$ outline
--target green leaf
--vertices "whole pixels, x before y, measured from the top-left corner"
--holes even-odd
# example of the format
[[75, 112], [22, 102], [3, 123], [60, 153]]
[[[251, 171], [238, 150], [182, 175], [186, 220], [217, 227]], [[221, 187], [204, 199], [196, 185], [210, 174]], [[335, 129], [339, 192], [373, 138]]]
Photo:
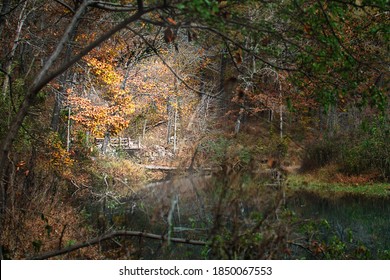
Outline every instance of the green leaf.
[[177, 3], [177, 7], [179, 10], [183, 10], [187, 7], [182, 3], [179, 3], [178, 5]]
[[35, 253], [38, 253], [40, 251], [43, 244], [42, 240], [34, 240], [32, 243]]
[[53, 227], [47, 224], [45, 227], [48, 237], [50, 237], [50, 235], [52, 231], [53, 228], [51, 228]]

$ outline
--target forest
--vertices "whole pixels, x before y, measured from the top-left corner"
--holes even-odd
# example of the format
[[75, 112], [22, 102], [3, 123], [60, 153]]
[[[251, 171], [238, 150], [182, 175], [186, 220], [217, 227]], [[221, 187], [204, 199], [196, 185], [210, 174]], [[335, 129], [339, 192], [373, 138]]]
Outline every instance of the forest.
[[389, 49], [390, 18], [388, 1], [381, 0], [11, 0], [1, 0], [0, 6], [0, 126], [0, 259], [284, 259], [390, 259], [390, 152]]

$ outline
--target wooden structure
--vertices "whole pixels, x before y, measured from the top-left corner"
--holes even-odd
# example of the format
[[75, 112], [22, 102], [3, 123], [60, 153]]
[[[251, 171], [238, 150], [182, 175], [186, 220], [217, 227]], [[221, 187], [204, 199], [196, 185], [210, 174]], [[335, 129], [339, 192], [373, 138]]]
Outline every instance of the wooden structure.
[[[133, 140], [129, 137], [113, 137], [109, 139], [108, 146], [109, 146], [114, 149], [119, 149], [129, 151], [137, 150], [141, 149], [141, 144], [140, 140]], [[104, 142], [104, 138], [95, 138], [95, 145], [99, 146], [103, 146]]]

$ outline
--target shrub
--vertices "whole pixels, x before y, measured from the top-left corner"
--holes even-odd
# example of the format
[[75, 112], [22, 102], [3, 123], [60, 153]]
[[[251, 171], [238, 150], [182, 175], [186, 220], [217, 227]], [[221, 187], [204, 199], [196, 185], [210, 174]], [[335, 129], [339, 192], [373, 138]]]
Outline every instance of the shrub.
[[340, 150], [339, 141], [336, 139], [325, 139], [311, 143], [306, 147], [305, 154], [303, 158], [301, 170], [305, 171], [310, 171], [315, 169], [320, 168], [337, 160]]
[[355, 175], [365, 173], [378, 173], [381, 180], [389, 180], [390, 176], [390, 126], [384, 117], [380, 117], [369, 122], [367, 121], [352, 134], [348, 137], [335, 136], [331, 138], [327, 138], [319, 141], [313, 142], [307, 146], [305, 155], [302, 164], [302, 171], [308, 171], [322, 167], [328, 164], [335, 163], [339, 167], [339, 171], [349, 175]]
[[377, 172], [380, 174], [381, 179], [388, 180], [390, 177], [390, 125], [382, 118], [379, 119], [370, 123], [364, 123], [358, 139], [355, 143], [349, 142], [344, 143], [341, 156], [341, 171], [350, 174], [360, 174], [368, 171]]
[[229, 140], [223, 137], [220, 137], [216, 139], [203, 144], [201, 147], [201, 150], [207, 153], [210, 157], [212, 162], [218, 164], [222, 162], [226, 159], [226, 152], [230, 144]]

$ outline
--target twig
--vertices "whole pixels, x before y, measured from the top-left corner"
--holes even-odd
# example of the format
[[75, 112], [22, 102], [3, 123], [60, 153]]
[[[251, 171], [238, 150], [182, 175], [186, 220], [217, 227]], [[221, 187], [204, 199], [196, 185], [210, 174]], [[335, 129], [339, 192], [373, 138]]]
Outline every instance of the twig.
[[59, 241], [58, 248], [60, 250], [62, 246], [63, 237], [67, 226], [67, 225], [66, 223], [63, 227], [63, 229], [62, 229]]
[[126, 182], [121, 179], [117, 177], [115, 177], [115, 181], [116, 180], [120, 182], [126, 186], [132, 193], [136, 195], [137, 193], [132, 189], [133, 188], [129, 186]]
[[159, 53], [157, 49], [150, 43], [148, 41], [144, 36], [135, 30], [129, 27], [126, 28], [129, 30], [139, 37], [144, 41], [146, 45], [148, 45], [156, 55], [168, 69], [185, 87], [192, 91], [201, 95], [205, 95], [209, 97], [226, 101], [230, 101], [226, 99], [219, 96], [222, 93], [211, 94], [197, 90], [191, 86], [171, 67]]
[[357, 62], [361, 64], [363, 64], [373, 69], [377, 69], [376, 68], [372, 68], [368, 63], [361, 61], [355, 56], [351, 53], [351, 52], [343, 43], [339, 37], [340, 36], [337, 36], [336, 32], [332, 26], [332, 25], [328, 16], [324, 9], [324, 8], [320, 1], [317, 0], [317, 2], [320, 7], [322, 13], [331, 32], [333, 36], [337, 41], [340, 46], [346, 53], [348, 55]]
[[58, 3], [67, 9], [72, 13], [74, 14], [75, 12], [75, 10], [70, 6], [66, 3], [62, 1], [58, 0], [56, 0], [54, 1]]
[[317, 259], [316, 255], [308, 248], [305, 246], [299, 243], [294, 242], [292, 241], [288, 241], [287, 243], [294, 246], [298, 247], [305, 250], [306, 251], [312, 255], [310, 256], [312, 256]]
[[171, 239], [173, 228], [173, 224], [172, 222], [175, 209], [175, 208], [178, 203], [178, 197], [176, 194], [175, 198], [173, 198], [171, 202], [171, 206], [168, 215], [168, 247], [171, 243]]

